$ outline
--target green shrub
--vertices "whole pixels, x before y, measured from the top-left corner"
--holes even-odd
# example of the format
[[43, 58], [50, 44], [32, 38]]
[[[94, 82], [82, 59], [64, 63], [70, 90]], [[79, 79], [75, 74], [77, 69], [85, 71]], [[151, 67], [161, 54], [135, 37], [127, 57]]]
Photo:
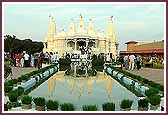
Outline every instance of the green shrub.
[[145, 95], [149, 97], [151, 96], [159, 93], [159, 90], [155, 88], [152, 87], [150, 88], [149, 89], [145, 91]]
[[94, 69], [98, 71], [103, 72], [104, 66], [102, 65], [100, 66], [93, 66], [93, 70]]
[[98, 59], [96, 60], [92, 60], [92, 66], [103, 66], [105, 62], [104, 63], [104, 59]]
[[27, 95], [26, 95], [22, 97], [22, 104], [31, 104], [32, 100], [32, 97]]
[[15, 90], [16, 94], [19, 96], [23, 94], [24, 92], [24, 88], [21, 87], [17, 87], [19, 88]]
[[83, 108], [83, 111], [97, 111], [98, 109], [99, 108], [95, 105], [85, 105], [81, 108]]
[[149, 107], [148, 106], [148, 102], [150, 102], [146, 99], [140, 99], [138, 102], [138, 107], [145, 108]]
[[8, 86], [13, 86], [14, 84], [13, 80], [10, 80], [6, 82], [6, 86], [8, 83]]
[[121, 101], [120, 107], [123, 109], [131, 108], [133, 101], [128, 99], [125, 99]]
[[24, 89], [21, 87], [17, 87], [19, 88], [15, 90], [10, 92], [9, 95], [9, 100], [12, 102], [16, 102], [18, 97], [24, 93]]
[[18, 80], [17, 79], [13, 79], [13, 84], [17, 84]]
[[12, 92], [9, 94], [9, 98], [10, 102], [17, 102], [18, 95], [14, 92]]
[[113, 103], [106, 103], [102, 104], [103, 111], [115, 111], [115, 104]]
[[59, 68], [60, 71], [64, 71], [71, 68], [70, 65], [60, 65]]
[[59, 105], [57, 101], [48, 100], [46, 103], [47, 110], [48, 109], [53, 110], [57, 110], [58, 109], [58, 105]]
[[4, 89], [5, 93], [10, 93], [8, 92], [12, 91], [13, 87], [11, 86], [4, 86]]
[[61, 104], [61, 110], [64, 111], [74, 111], [75, 109], [73, 104], [69, 103], [63, 103], [65, 104]]
[[161, 98], [159, 95], [153, 95], [149, 97], [149, 101], [151, 105], [155, 106], [160, 104]]
[[18, 80], [18, 82], [22, 82], [22, 77], [20, 77], [16, 80]]
[[36, 105], [37, 106], [44, 106], [45, 104], [45, 99], [42, 97], [36, 97], [38, 98], [34, 98], [34, 102]]
[[143, 77], [143, 82], [144, 84], [148, 84], [149, 82], [149, 80], [144, 78]]
[[66, 58], [67, 59], [61, 59], [63, 58], [59, 59], [58, 64], [59, 62], [60, 67], [62, 65], [70, 65], [71, 64], [71, 60]]
[[157, 89], [161, 91], [164, 91], [164, 86], [159, 84], [152, 81], [150, 81], [146, 79], [141, 77], [142, 76], [135, 75], [129, 72], [123, 70], [119, 68], [114, 67], [111, 65], [105, 65], [108, 67], [112, 68], [112, 69], [120, 72], [127, 76], [137, 80], [140, 82], [145, 83], [143, 84], [148, 84], [148, 85]]
[[164, 65], [154, 63], [153, 66], [153, 68], [158, 69], [164, 69]]

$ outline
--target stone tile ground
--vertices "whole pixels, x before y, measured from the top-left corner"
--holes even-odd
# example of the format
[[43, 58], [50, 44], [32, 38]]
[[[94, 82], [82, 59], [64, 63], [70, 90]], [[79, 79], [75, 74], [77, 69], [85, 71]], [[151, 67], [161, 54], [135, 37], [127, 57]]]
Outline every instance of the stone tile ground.
[[164, 79], [165, 81], [164, 76], [164, 69], [160, 69], [146, 68], [141, 68], [140, 70], [136, 70], [136, 69], [132, 71], [130, 70], [126, 70], [134, 74], [139, 75], [149, 80], [151, 80], [162, 85], [164, 85]]

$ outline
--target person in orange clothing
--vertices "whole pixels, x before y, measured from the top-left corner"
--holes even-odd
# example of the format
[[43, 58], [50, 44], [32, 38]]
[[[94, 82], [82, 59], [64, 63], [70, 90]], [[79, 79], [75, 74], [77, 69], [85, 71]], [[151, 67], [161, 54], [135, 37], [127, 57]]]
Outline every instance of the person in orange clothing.
[[20, 61], [21, 57], [19, 53], [16, 53], [15, 56], [16, 63], [16, 67], [20, 67]]

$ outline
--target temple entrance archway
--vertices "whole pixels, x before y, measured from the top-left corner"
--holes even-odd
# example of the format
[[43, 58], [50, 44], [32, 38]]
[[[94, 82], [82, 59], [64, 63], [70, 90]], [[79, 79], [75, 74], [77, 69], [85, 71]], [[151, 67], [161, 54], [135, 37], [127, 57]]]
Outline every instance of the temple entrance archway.
[[71, 47], [74, 51], [75, 47], [75, 43], [73, 41], [69, 41], [67, 44], [67, 47]]
[[77, 49], [78, 51], [80, 47], [86, 47], [86, 42], [84, 41], [78, 41], [77, 44]]
[[88, 46], [91, 47], [95, 47], [95, 42], [92, 42], [92, 41], [88, 43]]

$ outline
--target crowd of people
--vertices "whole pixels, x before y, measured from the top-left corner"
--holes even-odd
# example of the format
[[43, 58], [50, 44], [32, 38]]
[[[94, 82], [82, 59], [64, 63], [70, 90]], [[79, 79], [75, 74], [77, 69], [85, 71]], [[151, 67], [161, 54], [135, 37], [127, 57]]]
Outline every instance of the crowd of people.
[[126, 70], [134, 70], [136, 66], [137, 70], [139, 70], [141, 67], [142, 62], [142, 58], [138, 55], [136, 56], [132, 54], [130, 55], [128, 55], [124, 56], [123, 61], [124, 59], [124, 66]]
[[9, 55], [5, 55], [5, 58], [8, 59], [9, 59], [10, 63], [11, 66], [20, 67], [31, 67], [40, 68], [42, 67], [42, 63], [48, 63], [46, 64], [53, 63], [58, 63], [58, 54], [57, 52], [51, 53], [53, 52], [49, 53], [48, 52], [44, 53], [43, 52], [31, 54], [25, 51], [21, 52], [23, 53], [17, 53], [19, 52], [13, 53], [10, 52]]

